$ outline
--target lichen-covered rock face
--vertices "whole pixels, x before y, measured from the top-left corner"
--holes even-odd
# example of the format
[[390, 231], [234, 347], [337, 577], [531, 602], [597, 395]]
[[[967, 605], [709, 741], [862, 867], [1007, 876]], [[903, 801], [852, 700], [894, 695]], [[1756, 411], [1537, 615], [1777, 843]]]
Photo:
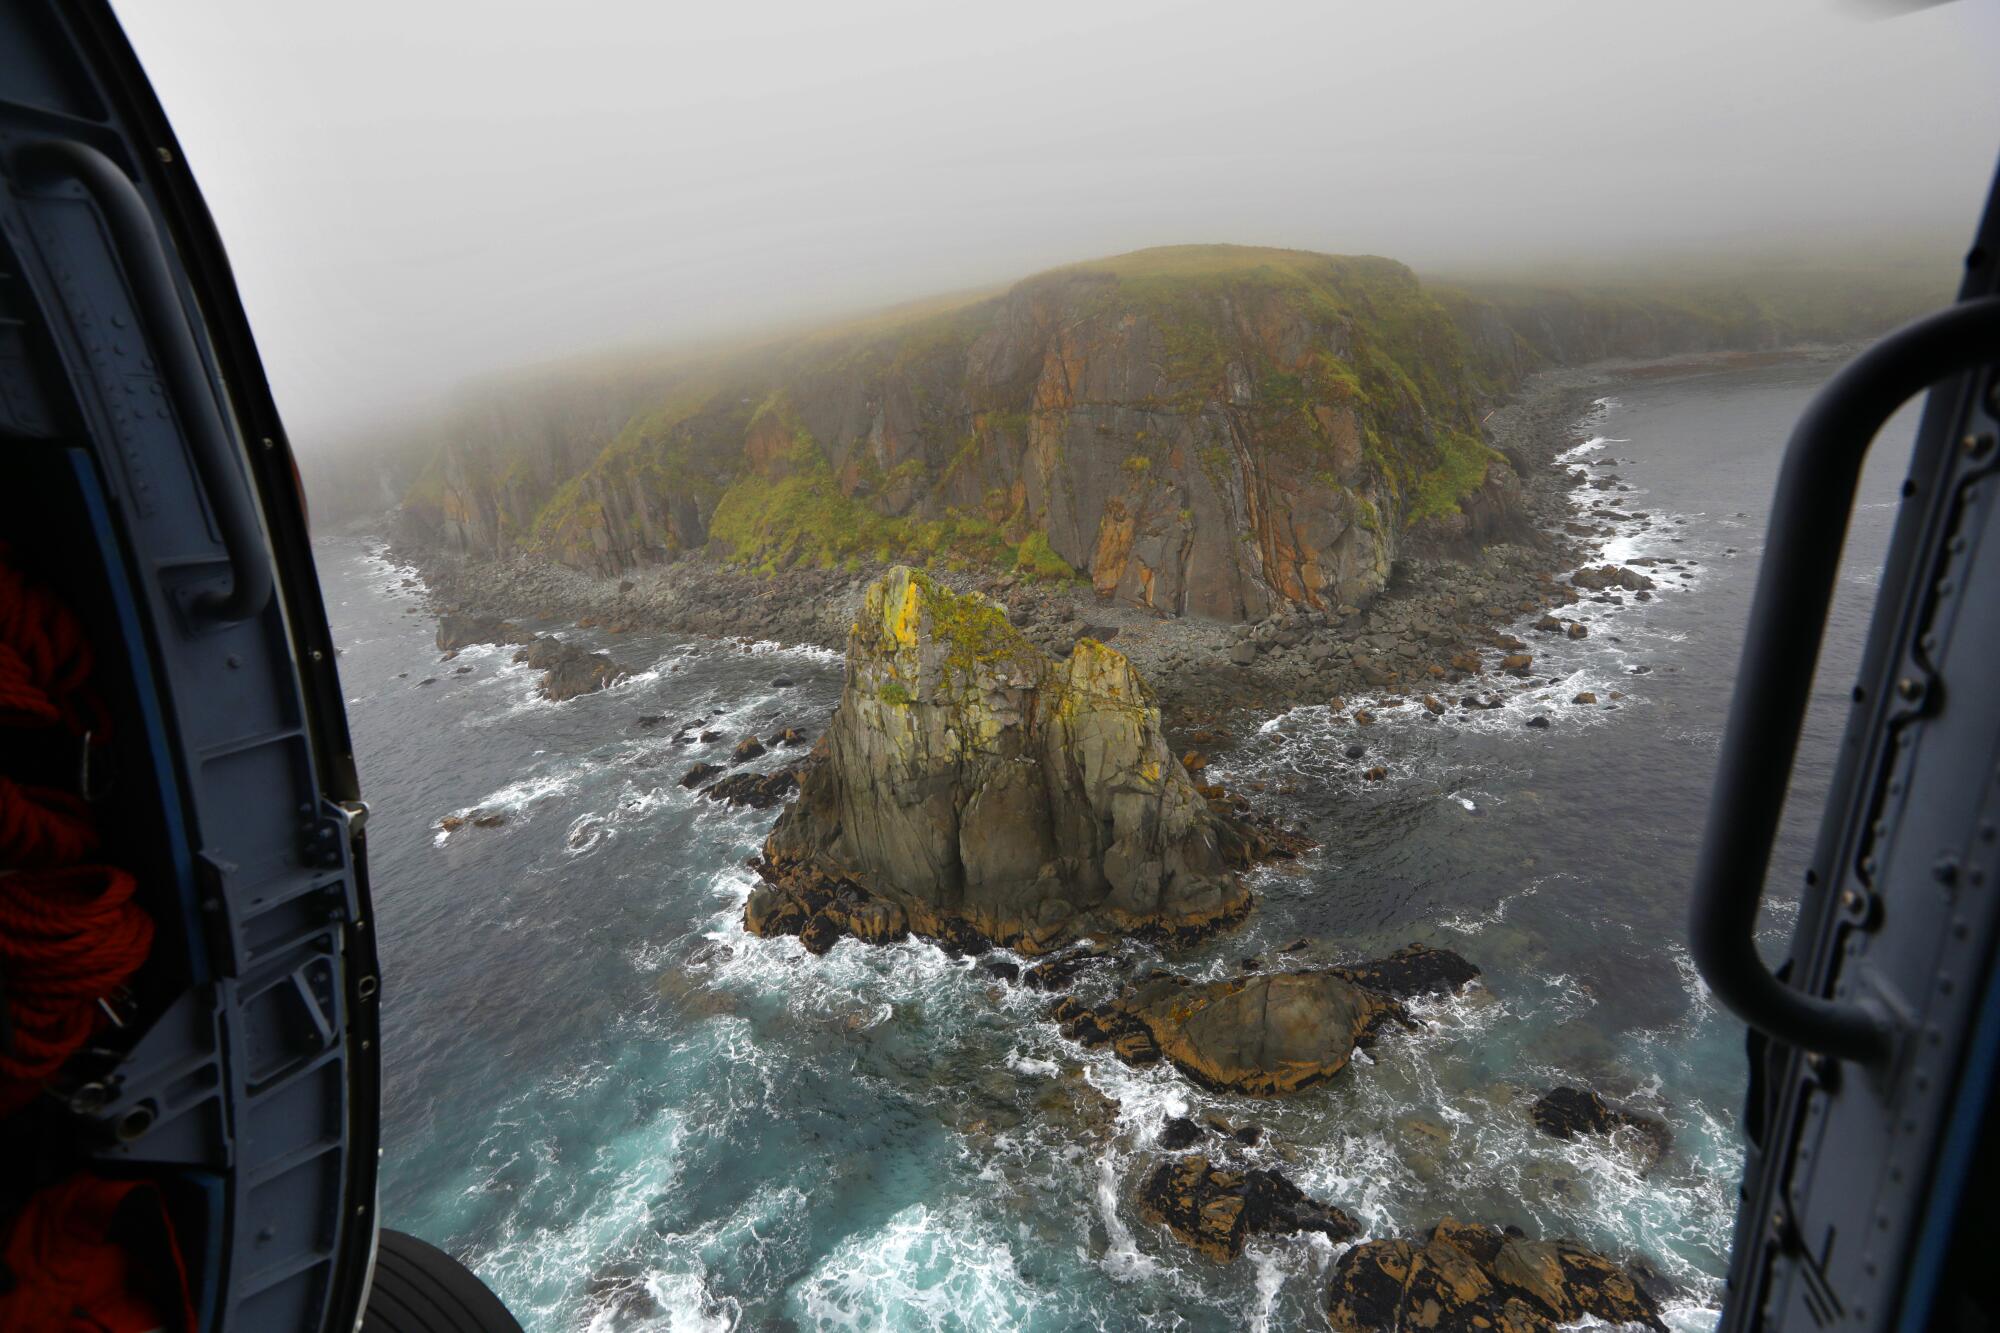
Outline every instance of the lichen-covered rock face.
[[1151, 1223], [1168, 1227], [1177, 1238], [1211, 1259], [1225, 1263], [1236, 1260], [1250, 1235], [1320, 1232], [1338, 1243], [1359, 1234], [1359, 1226], [1345, 1212], [1312, 1199], [1280, 1173], [1266, 1169], [1230, 1169], [1197, 1154], [1160, 1164], [1139, 1188], [1138, 1206], [1141, 1216]]
[[1640, 1325], [1666, 1333], [1655, 1302], [1641, 1290], [1629, 1274], [1605, 1257], [1569, 1241], [1535, 1241], [1497, 1228], [1463, 1224], [1446, 1217], [1424, 1241], [1398, 1239], [1370, 1241], [1353, 1247], [1338, 1260], [1326, 1299], [1327, 1320], [1338, 1333], [1387, 1333], [1415, 1327], [1438, 1333], [1544, 1333], [1589, 1317], [1619, 1325]]
[[1250, 895], [1227, 861], [1225, 828], [1166, 746], [1150, 691], [1122, 655], [1092, 640], [1080, 641], [1066, 659], [1051, 659], [1012, 628], [999, 609], [981, 597], [954, 593], [900, 566], [870, 587], [848, 645], [846, 686], [823, 742], [827, 760], [814, 769], [766, 842], [765, 877], [774, 888], [800, 889], [816, 876], [851, 879], [919, 934], [943, 938], [974, 936], [1039, 953], [1088, 934], [1147, 935], [1180, 942], [1231, 924], [1248, 912]]

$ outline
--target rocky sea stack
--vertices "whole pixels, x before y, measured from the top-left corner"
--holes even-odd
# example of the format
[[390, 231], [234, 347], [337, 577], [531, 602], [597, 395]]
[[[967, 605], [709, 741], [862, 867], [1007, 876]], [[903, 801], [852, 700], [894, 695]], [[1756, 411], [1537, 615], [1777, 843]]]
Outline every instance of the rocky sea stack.
[[988, 941], [1036, 954], [1091, 935], [1137, 936], [1183, 943], [1235, 923], [1250, 910], [1251, 895], [1236, 872], [1263, 840], [1205, 799], [1166, 744], [1151, 691], [1121, 654], [1089, 638], [1079, 641], [1066, 658], [1051, 658], [1012, 627], [998, 606], [975, 594], [956, 594], [906, 567], [896, 567], [869, 588], [847, 649], [845, 687], [814, 766], [770, 835], [745, 920], [753, 934], [800, 933], [810, 945], [849, 933], [877, 941], [912, 932], [961, 945]]

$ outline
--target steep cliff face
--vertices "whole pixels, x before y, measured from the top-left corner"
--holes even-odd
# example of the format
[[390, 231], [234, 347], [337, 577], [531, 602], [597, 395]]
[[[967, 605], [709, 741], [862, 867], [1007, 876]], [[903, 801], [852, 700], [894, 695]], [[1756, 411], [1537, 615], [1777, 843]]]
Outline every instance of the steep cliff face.
[[1327, 610], [1369, 599], [1412, 543], [1462, 548], [1523, 535], [1514, 472], [1480, 437], [1482, 410], [1537, 368], [1609, 358], [1763, 348], [1870, 333], [1922, 305], [1929, 294], [1904, 280], [1777, 274], [1753, 293], [1740, 278], [1655, 291], [1488, 285], [1429, 289], [1393, 260], [1225, 246], [1150, 250], [1030, 277], [999, 296], [892, 314], [654, 372], [634, 384], [584, 380], [552, 395], [526, 387], [487, 395], [462, 418], [405, 505], [416, 535], [482, 557], [527, 549], [603, 576], [696, 553], [762, 570], [928, 564], [1016, 568], [1033, 577], [1083, 579], [1101, 593], [1165, 612], [1239, 621], [1284, 608]]
[[419, 538], [479, 558], [497, 558], [534, 545], [538, 521], [552, 499], [591, 470], [639, 413], [685, 379], [684, 369], [648, 370], [633, 372], [551, 372], [484, 386], [469, 393], [461, 408], [436, 428], [440, 437], [427, 465], [403, 497], [402, 516], [406, 529]]
[[814, 767], [766, 841], [763, 886], [746, 908], [746, 926], [758, 933], [817, 934], [835, 929], [878, 941], [913, 932], [945, 940], [986, 939], [1035, 953], [1092, 933], [1185, 939], [1231, 924], [1249, 911], [1250, 895], [1228, 862], [1235, 835], [1209, 806], [1167, 747], [1149, 690], [1121, 654], [1086, 639], [1064, 659], [1052, 659], [1014, 630], [999, 610], [976, 595], [956, 595], [899, 566], [870, 586], [848, 647], [846, 684]]
[[1326, 610], [1372, 597], [1410, 537], [1481, 540], [1508, 526], [1513, 475], [1481, 438], [1459, 329], [1405, 268], [1390, 261], [1218, 246], [1147, 252], [1041, 275], [999, 296], [943, 312], [831, 331], [732, 358], [687, 379], [579, 464], [569, 446], [498, 467], [467, 446], [447, 448], [418, 507], [437, 540], [482, 556], [523, 546], [604, 575], [696, 551], [766, 569], [911, 560], [1010, 566], [1036, 576], [1085, 578], [1101, 592], [1168, 612], [1241, 620], [1285, 604]]

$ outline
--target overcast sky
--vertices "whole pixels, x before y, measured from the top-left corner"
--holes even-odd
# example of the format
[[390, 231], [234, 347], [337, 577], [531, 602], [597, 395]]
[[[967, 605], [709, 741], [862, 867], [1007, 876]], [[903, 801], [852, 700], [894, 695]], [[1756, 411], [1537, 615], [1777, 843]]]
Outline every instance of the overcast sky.
[[308, 450], [368, 422], [442, 401], [466, 377], [510, 365], [1003, 281], [1052, 264], [1167, 242], [1231, 241], [1386, 254], [1421, 267], [1782, 234], [1830, 239], [1892, 225], [1970, 234], [2000, 143], [2000, 11], [1974, 0], [1876, 22], [1863, 0], [1230, 0], [1226, 2], [770, 0], [534, 0], [125, 0], [118, 7], [219, 222], [293, 439]]

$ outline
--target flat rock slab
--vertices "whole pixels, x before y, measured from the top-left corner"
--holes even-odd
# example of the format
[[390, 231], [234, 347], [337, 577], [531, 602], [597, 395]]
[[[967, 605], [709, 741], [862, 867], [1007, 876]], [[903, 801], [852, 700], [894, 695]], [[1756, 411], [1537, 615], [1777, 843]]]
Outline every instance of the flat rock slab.
[[1288, 1095], [1329, 1079], [1347, 1065], [1355, 1048], [1368, 1046], [1388, 1023], [1410, 1021], [1391, 987], [1407, 995], [1460, 989], [1479, 973], [1476, 967], [1454, 954], [1412, 946], [1384, 959], [1350, 968], [1261, 973], [1205, 983], [1156, 975], [1108, 1004], [1094, 1006], [1068, 996], [1056, 1002], [1049, 1015], [1068, 1037], [1090, 1047], [1106, 1046], [1135, 1066], [1167, 1059], [1189, 1079], [1210, 1090], [1264, 1097]]

